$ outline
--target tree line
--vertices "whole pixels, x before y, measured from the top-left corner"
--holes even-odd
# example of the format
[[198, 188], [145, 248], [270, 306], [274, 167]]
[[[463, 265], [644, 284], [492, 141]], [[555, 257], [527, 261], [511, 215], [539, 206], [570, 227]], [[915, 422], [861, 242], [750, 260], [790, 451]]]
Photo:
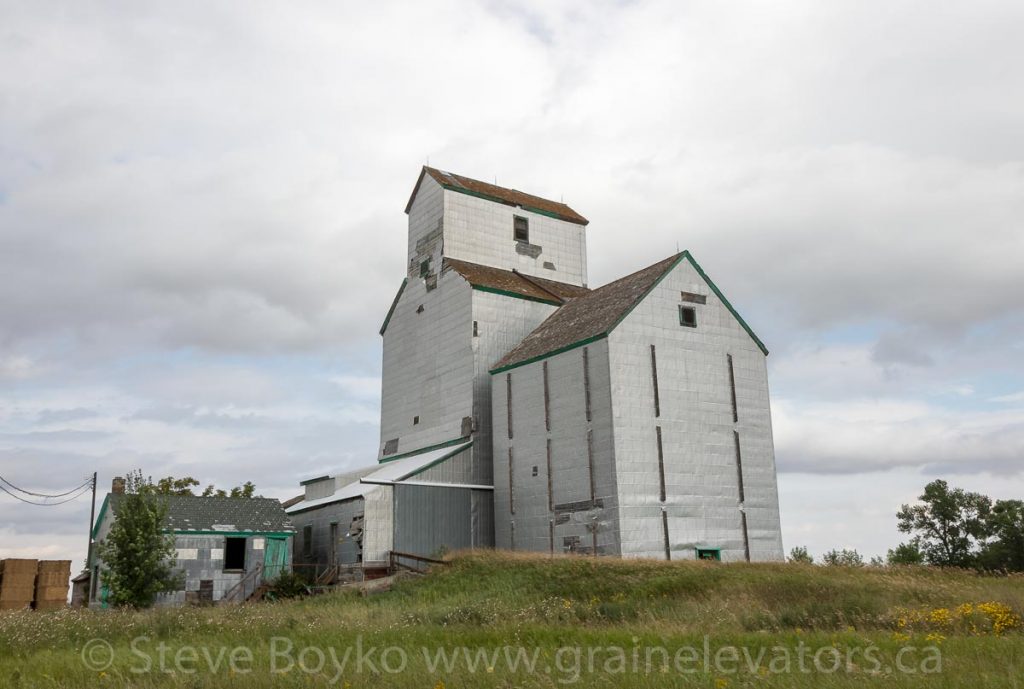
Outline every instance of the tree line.
[[[885, 558], [873, 557], [868, 565], [929, 565], [943, 567], [971, 568], [993, 572], [1024, 572], [1024, 500], [993, 500], [986, 495], [951, 487], [942, 479], [928, 483], [916, 504], [903, 506], [896, 514], [898, 531], [911, 536], [909, 540], [888, 551]], [[863, 557], [854, 549], [829, 550], [823, 557], [823, 564], [838, 566], [862, 566], [866, 564]], [[804, 546], [791, 549], [790, 562], [813, 563], [813, 558]]]

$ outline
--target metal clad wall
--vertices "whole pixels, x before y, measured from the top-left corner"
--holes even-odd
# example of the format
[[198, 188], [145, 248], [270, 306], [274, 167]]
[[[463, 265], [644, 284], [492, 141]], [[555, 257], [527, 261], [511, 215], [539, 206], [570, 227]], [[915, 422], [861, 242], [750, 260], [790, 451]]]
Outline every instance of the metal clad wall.
[[[455, 192], [444, 191], [444, 251], [449, 257], [510, 270], [514, 268], [526, 274], [578, 285], [586, 284], [586, 234], [584, 226], [572, 223], [522, 209]], [[542, 250], [535, 257], [518, 252], [513, 233], [513, 215], [529, 218], [529, 244]], [[546, 261], [556, 266], [553, 270], [544, 267]]]
[[474, 364], [471, 343], [472, 337], [471, 286], [452, 270], [440, 276], [437, 288], [428, 292], [423, 279], [417, 277], [410, 280], [400, 299], [383, 338], [382, 398], [381, 403], [381, 452], [387, 440], [398, 438], [398, 454], [462, 437], [462, 418], [472, 415]]
[[492, 485], [495, 465], [492, 459], [491, 377], [489, 373], [490, 368], [555, 311], [556, 307], [552, 305], [475, 290], [472, 297], [473, 319], [478, 325], [478, 336], [472, 339], [475, 356], [474, 392], [474, 417], [477, 424], [473, 452], [478, 456], [481, 472], [473, 483]]
[[473, 547], [472, 532], [472, 490], [396, 484], [394, 488], [395, 520], [394, 550], [409, 553], [427, 556], [436, 555], [443, 545], [451, 551]]
[[377, 489], [365, 495], [365, 520], [363, 546], [363, 562], [382, 562], [387, 560], [393, 547], [394, 524], [393, 491], [392, 486], [381, 486]]
[[[339, 543], [337, 548], [338, 564], [354, 564], [358, 562], [359, 548], [355, 538], [346, 536], [355, 517], [364, 515], [365, 505], [362, 497], [348, 500], [292, 515], [292, 520], [297, 532], [295, 539], [296, 562], [301, 562], [330, 565], [330, 525], [333, 521], [338, 524]], [[312, 553], [307, 558], [304, 548], [304, 530], [306, 526], [313, 526]]]
[[417, 482], [455, 483], [485, 485], [489, 483], [480, 483], [480, 477], [474, 474], [473, 455], [474, 448], [470, 447], [456, 455], [407, 479]]
[[[772, 440], [765, 356], [689, 262], [683, 260], [612, 333], [609, 339], [615, 421], [615, 439], [624, 555], [664, 558], [664, 535], [661, 509], [666, 509], [673, 559], [694, 558], [696, 546], [720, 547], [725, 560], [745, 559], [733, 430], [739, 431], [743, 455], [743, 470], [752, 560], [777, 560], [783, 558]], [[687, 303], [697, 311], [697, 328], [679, 325], [680, 291], [707, 295], [707, 305]], [[733, 355], [740, 422], [733, 423], [727, 354]], [[661, 425], [667, 499], [661, 504], [656, 427]], [[657, 352], [660, 416], [655, 418], [650, 348], [653, 343]]]
[[[515, 549], [549, 552], [553, 525], [555, 551], [592, 552], [596, 529], [598, 553], [617, 555], [620, 551], [617, 518], [617, 500], [611, 399], [607, 343], [599, 340], [587, 346], [591, 404], [591, 422], [587, 421], [582, 347], [548, 358], [550, 431], [548, 432], [544, 409], [544, 360], [495, 375], [492, 396], [494, 426], [495, 478], [495, 522], [496, 546], [504, 548], [512, 547], [511, 526], [515, 522]], [[513, 386], [513, 439], [507, 435], [507, 398], [504, 393], [505, 377], [510, 373]], [[515, 514], [511, 514], [508, 450], [513, 447], [513, 486], [515, 493]], [[547, 452], [550, 439], [552, 475], [549, 482]], [[592, 468], [595, 502], [591, 502]], [[549, 502], [549, 484], [553, 494]]]

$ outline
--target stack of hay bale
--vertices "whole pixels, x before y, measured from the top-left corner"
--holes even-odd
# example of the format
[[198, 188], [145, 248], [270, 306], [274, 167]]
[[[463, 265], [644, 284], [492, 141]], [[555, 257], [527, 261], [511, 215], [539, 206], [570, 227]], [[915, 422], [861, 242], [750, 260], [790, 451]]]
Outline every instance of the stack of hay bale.
[[52, 610], [66, 607], [69, 585], [71, 561], [65, 560], [57, 561], [39, 561], [38, 566], [35, 588], [34, 606], [36, 610]]
[[38, 561], [33, 559], [7, 559], [0, 562], [0, 610], [15, 610], [29, 608], [34, 600]]

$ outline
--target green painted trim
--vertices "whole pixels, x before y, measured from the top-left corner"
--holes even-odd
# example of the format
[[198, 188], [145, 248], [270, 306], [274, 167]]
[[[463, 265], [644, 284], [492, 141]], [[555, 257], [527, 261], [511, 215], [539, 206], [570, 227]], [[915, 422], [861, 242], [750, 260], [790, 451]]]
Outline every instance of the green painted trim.
[[396, 479], [396, 481], [403, 481], [414, 476], [416, 476], [431, 468], [438, 465], [464, 451], [472, 447], [473, 443], [470, 441], [469, 445], [464, 448], [459, 448], [426, 465], [411, 473], [400, 478]]
[[665, 278], [670, 273], [675, 269], [689, 252], [685, 251], [678, 255], [668, 268], [657, 278], [648, 289], [644, 291], [640, 297], [636, 299], [632, 305], [625, 311], [619, 317], [605, 333], [606, 336], [611, 333], [626, 318], [632, 313], [635, 309]]
[[294, 536], [296, 532], [270, 532], [248, 531], [220, 531], [204, 530], [192, 531], [170, 530], [165, 530], [162, 532], [178, 536], [218, 535], [228, 537], [256, 537], [279, 538], [289, 538]]
[[770, 353], [764, 344], [720, 290], [687, 250], [683, 254], [702, 278], [706, 281], [713, 291], [752, 339], [766, 356]]
[[408, 283], [408, 277], [404, 278], [388, 311], [385, 319], [379, 331], [379, 335], [383, 336], [388, 325], [396, 309], [400, 299]]
[[531, 358], [521, 362], [490, 370], [491, 375], [501, 373], [522, 366], [540, 361], [608, 336], [626, 318], [632, 313], [635, 309], [684, 259], [688, 260], [693, 267], [744, 329], [763, 353], [767, 356], [769, 352], [765, 345], [736, 310], [717, 286], [705, 272], [692, 256], [689, 251], [685, 250], [678, 255], [676, 259], [640, 297], [604, 332], [594, 336]]
[[543, 360], [585, 345], [607, 337], [607, 333], [601, 333], [540, 355], [525, 360], [521, 362], [511, 364], [498, 368], [490, 370], [490, 374], [494, 375]]
[[98, 534], [100, 524], [102, 523], [106, 515], [109, 503], [109, 493], [104, 499], [98, 516], [92, 530], [92, 539], [95, 540]]
[[466, 436], [447, 441], [415, 450], [396, 455], [384, 457], [378, 460], [379, 464], [385, 463], [435, 450], [440, 449], [469, 441], [469, 437]]
[[478, 291], [500, 295], [535, 302], [556, 306], [562, 306], [561, 302], [528, 296], [513, 292], [474, 284], [471, 283], [472, 288]]
[[583, 226], [590, 224], [586, 221], [582, 222], [561, 214], [529, 206], [523, 206], [495, 196], [476, 191], [438, 182], [443, 189], [475, 197], [508, 206], [520, 208], [526, 211], [550, 217]]

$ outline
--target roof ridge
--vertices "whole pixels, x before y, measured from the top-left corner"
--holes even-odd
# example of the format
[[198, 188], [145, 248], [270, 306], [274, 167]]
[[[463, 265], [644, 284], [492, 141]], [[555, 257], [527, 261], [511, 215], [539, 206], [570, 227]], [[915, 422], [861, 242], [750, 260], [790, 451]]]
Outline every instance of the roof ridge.
[[512, 269], [512, 272], [521, 278], [545, 292], [551, 295], [563, 305], [567, 300], [563, 298], [559, 295], [548, 289], [538, 282], [530, 277], [522, 273], [517, 269]]

